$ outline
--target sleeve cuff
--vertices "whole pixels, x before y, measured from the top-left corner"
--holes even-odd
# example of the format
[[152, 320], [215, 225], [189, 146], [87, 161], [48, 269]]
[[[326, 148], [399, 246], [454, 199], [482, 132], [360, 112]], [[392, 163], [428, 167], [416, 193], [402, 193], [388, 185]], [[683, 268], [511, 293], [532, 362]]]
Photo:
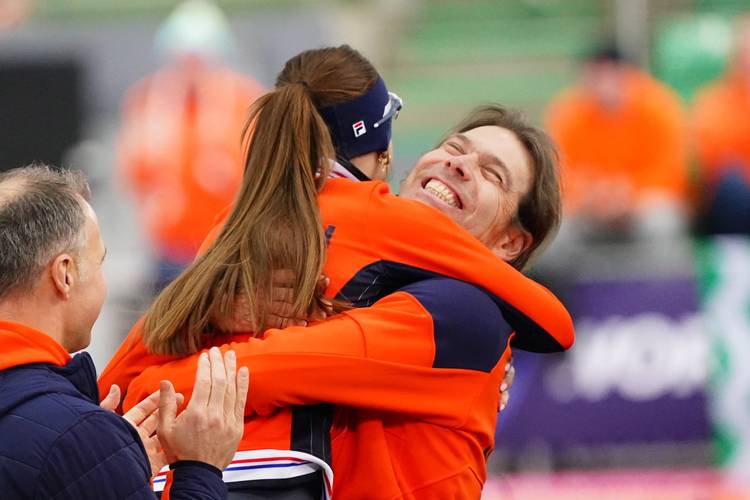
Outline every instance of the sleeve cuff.
[[201, 468], [211, 472], [215, 475], [220, 478], [222, 477], [222, 471], [216, 467], [210, 464], [203, 462], [199, 461], [187, 460], [182, 460], [170, 464], [170, 470], [185, 469], [183, 468], [196, 467]]
[[164, 492], [170, 500], [226, 500], [228, 492], [226, 484], [222, 481], [222, 472], [217, 468], [204, 462], [194, 461], [178, 461], [170, 465], [169, 478], [165, 487]]

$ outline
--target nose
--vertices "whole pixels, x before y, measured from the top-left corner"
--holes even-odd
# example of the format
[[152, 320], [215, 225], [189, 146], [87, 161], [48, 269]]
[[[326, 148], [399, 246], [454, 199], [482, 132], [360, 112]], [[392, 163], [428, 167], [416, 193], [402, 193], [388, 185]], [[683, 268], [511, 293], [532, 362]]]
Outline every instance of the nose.
[[447, 160], [446, 161], [445, 165], [449, 172], [457, 177], [462, 180], [469, 180], [469, 172], [468, 167], [462, 158], [463, 157], [454, 157]]

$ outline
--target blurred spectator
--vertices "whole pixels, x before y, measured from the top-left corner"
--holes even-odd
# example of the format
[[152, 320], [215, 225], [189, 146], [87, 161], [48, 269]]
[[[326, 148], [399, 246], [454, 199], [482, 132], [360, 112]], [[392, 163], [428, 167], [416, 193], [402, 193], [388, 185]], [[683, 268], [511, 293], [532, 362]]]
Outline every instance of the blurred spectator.
[[706, 197], [703, 217], [704, 229], [710, 233], [750, 233], [750, 13], [738, 19], [736, 29], [734, 55], [723, 77], [702, 89], [697, 96], [692, 120], [695, 144], [702, 180], [706, 185], [705, 193]]
[[582, 236], [603, 236], [668, 237], [681, 234], [685, 226], [686, 188], [686, 147], [683, 129], [683, 115], [678, 96], [667, 87], [626, 61], [616, 47], [602, 47], [586, 58], [579, 83], [559, 95], [550, 106], [547, 116], [547, 128], [559, 146], [562, 158], [565, 210], [583, 231]]
[[9, 31], [21, 25], [28, 17], [33, 8], [33, 2], [30, 0], [2, 0], [0, 3], [0, 33], [4, 31]]
[[191, 0], [180, 4], [160, 29], [156, 38], [156, 49], [167, 62], [164, 67], [137, 84], [129, 91], [124, 104], [124, 118], [119, 147], [119, 155], [123, 180], [136, 196], [141, 223], [150, 239], [158, 262], [157, 289], [163, 287], [191, 261], [218, 213], [232, 201], [240, 184], [243, 171], [242, 160], [241, 133], [249, 106], [263, 91], [259, 84], [224, 67], [220, 62], [232, 46], [228, 23], [220, 10], [210, 2]]

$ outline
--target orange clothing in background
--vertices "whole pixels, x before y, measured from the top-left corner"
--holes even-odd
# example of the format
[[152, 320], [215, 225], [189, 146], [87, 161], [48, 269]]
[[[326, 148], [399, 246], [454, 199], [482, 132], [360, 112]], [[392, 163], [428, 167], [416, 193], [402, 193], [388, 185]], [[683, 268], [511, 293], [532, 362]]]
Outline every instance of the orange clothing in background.
[[740, 167], [750, 183], [750, 80], [739, 76], [731, 75], [711, 84], [700, 91], [697, 96], [692, 121], [695, 147], [702, 171], [709, 182], [715, 182], [722, 170], [728, 167]]
[[686, 147], [682, 109], [678, 97], [666, 86], [641, 71], [629, 68], [625, 76], [625, 100], [617, 110], [606, 110], [580, 85], [562, 92], [551, 104], [546, 117], [546, 126], [561, 152], [564, 200], [567, 211], [574, 213], [582, 209], [587, 188], [601, 179], [628, 182], [633, 195], [631, 208], [635, 208], [647, 192], [655, 190], [679, 201], [686, 198]]
[[161, 70], [138, 83], [129, 91], [124, 106], [123, 126], [119, 143], [119, 158], [122, 180], [132, 191], [137, 201], [141, 222], [159, 257], [176, 262], [189, 262], [221, 210], [232, 202], [240, 185], [243, 173], [241, 139], [241, 133], [250, 105], [263, 91], [259, 84], [230, 70], [215, 66], [193, 67], [190, 72], [176, 65]]

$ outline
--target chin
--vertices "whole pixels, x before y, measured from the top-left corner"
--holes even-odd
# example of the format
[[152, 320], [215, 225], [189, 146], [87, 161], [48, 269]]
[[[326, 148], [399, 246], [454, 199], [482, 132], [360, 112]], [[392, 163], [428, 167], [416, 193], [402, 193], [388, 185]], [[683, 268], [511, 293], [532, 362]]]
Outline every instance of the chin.
[[91, 339], [91, 334], [90, 330], [87, 334], [83, 334], [71, 340], [66, 347], [66, 350], [70, 353], [75, 353], [83, 350], [90, 346]]

